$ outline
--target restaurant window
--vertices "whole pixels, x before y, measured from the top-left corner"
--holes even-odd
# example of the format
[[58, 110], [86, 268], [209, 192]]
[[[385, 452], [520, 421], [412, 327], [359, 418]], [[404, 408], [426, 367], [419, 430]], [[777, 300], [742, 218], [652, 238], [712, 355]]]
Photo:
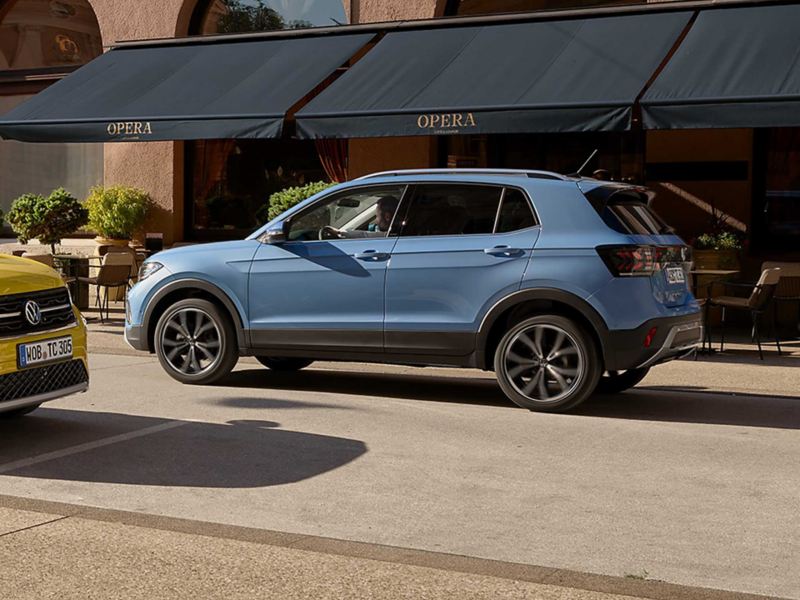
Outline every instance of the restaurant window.
[[[271, 140], [203, 140], [186, 143], [186, 238], [199, 240], [230, 239], [245, 236], [265, 221], [268, 199], [271, 194], [286, 188], [318, 181], [341, 181], [347, 178], [347, 143], [343, 140], [306, 141], [287, 139]], [[195, 11], [190, 28], [190, 34], [229, 34], [345, 24], [347, 19], [342, 0], [211, 0], [200, 3]]]
[[800, 128], [777, 128], [757, 131], [754, 162], [754, 172], [756, 179], [754, 185], [755, 201], [753, 205], [754, 214], [752, 218], [755, 249], [764, 255], [773, 252], [785, 252], [800, 253], [800, 164]]
[[86, 0], [14, 0], [4, 3], [0, 2], [0, 70], [27, 70], [60, 67], [76, 67], [89, 61], [102, 53], [102, 44], [99, 27], [94, 12]]
[[251, 232], [266, 220], [267, 201], [270, 195], [288, 187], [301, 186], [312, 182], [329, 180], [312, 141], [280, 139], [276, 140], [203, 140], [187, 143], [187, 161], [191, 167], [187, 173], [188, 197], [191, 201], [187, 217], [187, 236], [197, 240], [239, 238]]
[[[94, 13], [87, 0], [13, 0], [0, 3], [0, 86], [0, 115], [4, 114], [78, 67], [100, 55], [103, 50], [99, 27]], [[103, 146], [98, 144], [26, 143], [9, 140], [0, 140], [0, 209], [7, 212], [14, 199], [25, 193], [47, 194], [57, 187], [63, 187], [78, 198], [84, 198], [90, 187], [103, 182]]]
[[345, 24], [347, 19], [342, 0], [306, 0], [302, 2], [294, 0], [211, 0], [200, 4], [195, 13], [191, 31], [196, 34], [216, 34], [267, 31], [286, 29], [297, 29]]
[[634, 4], [644, 4], [647, 0], [448, 0], [445, 9], [445, 15], [473, 15], [522, 12], [574, 8], [588, 8], [592, 7]]
[[644, 138], [642, 132], [601, 132], [475, 135], [455, 136], [442, 136], [439, 145], [439, 162], [441, 167], [454, 168], [498, 168], [544, 170], [565, 174], [576, 172], [597, 149], [597, 153], [586, 165], [581, 174], [590, 176], [596, 172], [601, 178], [634, 183], [643, 183], [643, 164]]

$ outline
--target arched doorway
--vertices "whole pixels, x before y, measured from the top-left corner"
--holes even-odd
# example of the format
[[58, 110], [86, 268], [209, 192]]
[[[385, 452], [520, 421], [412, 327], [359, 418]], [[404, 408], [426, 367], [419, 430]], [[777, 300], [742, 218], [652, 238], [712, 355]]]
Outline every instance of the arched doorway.
[[[10, 0], [0, 3], [0, 114], [3, 114], [102, 53], [103, 49], [100, 31], [94, 11], [87, 0]], [[57, 187], [64, 187], [79, 198], [83, 197], [91, 186], [103, 181], [103, 145], [69, 144], [30, 144], [0, 140], [0, 209], [7, 211], [12, 201], [23, 193], [47, 193]]]
[[[340, 150], [306, 140], [284, 139], [273, 140], [201, 140], [185, 143], [185, 235], [188, 239], [205, 240], [238, 238], [250, 232], [260, 224], [269, 195], [279, 190], [318, 181], [331, 179], [323, 166], [319, 153], [341, 154]], [[337, 25], [348, 21], [342, 0], [307, 0], [303, 3], [292, 0], [206, 0], [198, 3], [190, 21], [189, 35], [229, 34]]]

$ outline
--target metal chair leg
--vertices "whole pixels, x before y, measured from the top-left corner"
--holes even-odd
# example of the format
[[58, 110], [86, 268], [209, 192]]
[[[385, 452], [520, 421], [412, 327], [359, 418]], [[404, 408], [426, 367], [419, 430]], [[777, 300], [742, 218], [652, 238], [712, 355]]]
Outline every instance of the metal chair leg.
[[723, 305], [721, 316], [721, 341], [720, 352], [724, 351], [725, 332], [726, 320], [726, 309]]
[[96, 307], [98, 310], [101, 324], [105, 323], [104, 322], [103, 313], [103, 301], [101, 297], [101, 286], [97, 285], [96, 288]]
[[[704, 312], [704, 332], [701, 349], [704, 353], [706, 350], [706, 343], [709, 351], [710, 351], [712, 342], [711, 339], [711, 333], [709, 317], [709, 311], [710, 305], [707, 301], [703, 308]], [[695, 353], [695, 360], [697, 360], [698, 353]]]
[[779, 337], [779, 332], [777, 327], [776, 318], [777, 307], [774, 303], [771, 308], [771, 322], [772, 330], [775, 341], [777, 347], [778, 355], [781, 356], [782, 354]]
[[106, 320], [110, 320], [109, 305], [109, 296], [110, 296], [109, 292], [110, 288], [106, 287], [105, 289], [105, 293], [104, 302], [105, 308]]
[[758, 315], [756, 312], [752, 312], [753, 330], [757, 344], [759, 352], [760, 359], [763, 361], [764, 360], [763, 353], [760, 340], [760, 335], [758, 323]]

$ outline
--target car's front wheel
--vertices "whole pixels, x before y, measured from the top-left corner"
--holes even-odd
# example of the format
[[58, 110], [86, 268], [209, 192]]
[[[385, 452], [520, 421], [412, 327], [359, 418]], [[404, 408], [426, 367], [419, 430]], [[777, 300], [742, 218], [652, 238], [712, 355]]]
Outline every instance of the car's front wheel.
[[568, 318], [558, 315], [539, 315], [525, 320], [510, 328], [502, 338], [495, 354], [495, 370], [498, 381], [505, 394], [516, 404], [534, 411], [561, 412], [573, 408], [585, 400], [595, 389], [601, 373], [600, 360], [595, 342], [583, 328]]
[[650, 370], [649, 366], [644, 368], [638, 368], [621, 371], [608, 371], [599, 379], [596, 392], [600, 394], [614, 394], [623, 392], [635, 386], [643, 380]]
[[300, 370], [312, 364], [314, 361], [309, 359], [289, 357], [274, 357], [256, 356], [257, 360], [263, 365], [271, 370], [279, 372], [292, 372]]
[[155, 348], [159, 361], [168, 374], [177, 380], [189, 384], [211, 384], [226, 376], [233, 368], [238, 360], [238, 351], [235, 330], [229, 318], [214, 304], [204, 299], [190, 298], [178, 302], [169, 307], [160, 318], [157, 324], [155, 334]]

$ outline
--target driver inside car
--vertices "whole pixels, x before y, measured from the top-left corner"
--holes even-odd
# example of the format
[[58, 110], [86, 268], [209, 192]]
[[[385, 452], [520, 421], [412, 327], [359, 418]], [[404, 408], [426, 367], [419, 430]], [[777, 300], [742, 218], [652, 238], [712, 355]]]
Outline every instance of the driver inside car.
[[320, 231], [320, 239], [340, 238], [338, 239], [353, 238], [382, 237], [387, 237], [390, 228], [396, 211], [400, 201], [395, 196], [387, 195], [379, 198], [375, 205], [375, 213], [376, 217], [375, 222], [368, 225], [366, 230], [348, 230], [338, 229], [331, 226], [325, 226]]
[[368, 231], [373, 232], [388, 232], [390, 228], [399, 203], [398, 199], [393, 196], [383, 196], [378, 201], [376, 207], [376, 222], [369, 225]]

